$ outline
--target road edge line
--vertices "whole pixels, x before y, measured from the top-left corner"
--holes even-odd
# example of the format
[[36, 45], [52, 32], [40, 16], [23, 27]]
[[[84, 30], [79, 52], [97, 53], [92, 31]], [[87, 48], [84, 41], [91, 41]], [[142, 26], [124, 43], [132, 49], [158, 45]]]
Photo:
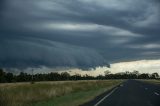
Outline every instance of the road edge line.
[[114, 93], [117, 88], [118, 90], [118, 87], [115, 88], [109, 93], [98, 102], [93, 106], [97, 106], [101, 103], [108, 97], [113, 93]]

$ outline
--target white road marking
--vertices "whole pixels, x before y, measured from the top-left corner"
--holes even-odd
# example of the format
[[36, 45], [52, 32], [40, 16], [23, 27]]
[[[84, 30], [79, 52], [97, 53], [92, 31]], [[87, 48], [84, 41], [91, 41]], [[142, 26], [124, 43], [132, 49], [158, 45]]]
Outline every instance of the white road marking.
[[158, 96], [160, 95], [156, 92], [153, 93]]
[[113, 93], [114, 93], [115, 90], [119, 88], [117, 87], [114, 89], [108, 94], [98, 102], [93, 106], [97, 106], [101, 103], [108, 97]]
[[119, 86], [122, 87], [124, 85], [122, 84]]

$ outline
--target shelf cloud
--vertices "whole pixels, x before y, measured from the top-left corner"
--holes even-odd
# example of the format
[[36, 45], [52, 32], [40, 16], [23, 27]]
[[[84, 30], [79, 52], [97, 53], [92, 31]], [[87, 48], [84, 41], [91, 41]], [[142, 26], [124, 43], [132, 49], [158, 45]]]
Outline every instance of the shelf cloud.
[[88, 69], [97, 67], [102, 66], [109, 66], [109, 63], [138, 60], [145, 59], [159, 59], [160, 57], [158, 54], [160, 51], [159, 44], [160, 46], [160, 4], [159, 0], [87, 0], [25, 0], [0, 0], [0, 67], [9, 68], [17, 68], [40, 67], [42, 66], [54, 68], [55, 67], [67, 67], [84, 69]]

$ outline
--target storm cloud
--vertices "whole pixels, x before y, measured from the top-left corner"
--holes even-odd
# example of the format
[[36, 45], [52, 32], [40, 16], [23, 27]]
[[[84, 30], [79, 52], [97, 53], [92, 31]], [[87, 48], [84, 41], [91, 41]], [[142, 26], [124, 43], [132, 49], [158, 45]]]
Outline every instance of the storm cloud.
[[21, 68], [45, 66], [46, 67], [70, 67], [83, 69], [90, 68], [94, 68], [100, 66], [105, 66], [111, 63], [123, 61], [146, 59], [160, 59], [160, 45], [160, 2], [157, 0], [1, 0], [0, 3], [0, 67]]

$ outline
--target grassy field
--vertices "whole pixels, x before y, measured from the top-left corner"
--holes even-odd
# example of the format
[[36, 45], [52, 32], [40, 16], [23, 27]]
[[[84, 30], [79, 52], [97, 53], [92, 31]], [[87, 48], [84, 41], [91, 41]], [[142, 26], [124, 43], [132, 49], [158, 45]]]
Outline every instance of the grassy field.
[[92, 99], [98, 95], [116, 86], [122, 82], [122, 80], [102, 80], [98, 81], [67, 81], [47, 82], [38, 82], [34, 84], [26, 83], [18, 83], [4, 84], [0, 84], [0, 106], [67, 106], [77, 106], [88, 101]]
[[142, 81], [153, 84], [160, 85], [160, 80], [156, 80], [150, 79], [152, 80], [140, 80]]

